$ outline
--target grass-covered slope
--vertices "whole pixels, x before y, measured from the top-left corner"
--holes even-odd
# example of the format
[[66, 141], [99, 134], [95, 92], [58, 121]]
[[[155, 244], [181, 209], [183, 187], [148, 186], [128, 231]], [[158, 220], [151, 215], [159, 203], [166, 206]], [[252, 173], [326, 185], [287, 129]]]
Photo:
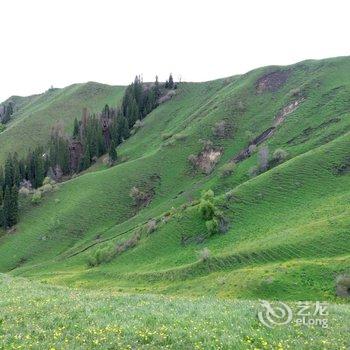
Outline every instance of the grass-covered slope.
[[[328, 328], [300, 326], [293, 323], [272, 329], [265, 327], [258, 321], [256, 314], [260, 307], [258, 301], [225, 301], [212, 298], [191, 299], [146, 295], [121, 295], [115, 292], [97, 291], [82, 291], [45, 285], [19, 278], [12, 278], [0, 274], [0, 289], [6, 297], [0, 299], [1, 314], [0, 347], [7, 349], [30, 348], [37, 349], [170, 349], [246, 349], [345, 349], [349, 343], [349, 305], [328, 305]], [[299, 309], [296, 304], [289, 303], [295, 312]]]
[[[58, 190], [47, 195], [39, 206], [33, 207], [24, 199], [21, 220], [15, 232], [0, 237], [0, 270], [52, 282], [91, 287], [117, 287], [122, 291], [146, 291], [197, 295], [210, 294], [224, 297], [306, 299], [335, 299], [335, 280], [338, 275], [349, 272], [350, 153], [350, 100], [349, 57], [319, 61], [307, 61], [288, 67], [266, 67], [232, 78], [197, 84], [181, 83], [173, 99], [158, 107], [144, 121], [144, 126], [118, 148], [119, 163], [112, 168], [94, 167], [92, 171], [60, 185]], [[255, 139], [262, 140], [265, 134], [271, 135], [259, 145], [269, 147], [271, 153], [280, 147], [289, 153], [285, 162], [253, 178], [249, 177], [248, 170], [257, 164], [257, 151], [252, 149], [252, 155], [236, 164], [233, 174], [222, 178], [220, 168], [233, 159]], [[229, 223], [227, 233], [204, 238], [206, 226], [198, 211], [198, 199], [203, 189], [214, 189], [216, 204], [223, 212]], [[187, 157], [198, 154], [204, 147], [200, 140], [211, 140], [215, 148], [223, 153], [211, 174], [205, 174], [191, 167]], [[105, 254], [127, 240], [135, 246], [92, 268], [87, 265], [91, 255]], [[135, 186], [151, 194], [152, 199], [146, 208], [135, 208], [128, 193]], [[222, 120], [230, 132], [219, 138], [213, 131]], [[211, 256], [202, 262], [197, 253], [208, 247]], [[150, 219], [156, 220], [156, 229], [150, 234]]]
[[74, 118], [80, 118], [85, 107], [91, 112], [98, 112], [103, 108], [105, 104], [117, 105], [122, 98], [125, 87], [111, 86], [92, 82], [81, 84], [75, 84], [62, 89], [51, 89], [42, 94], [26, 97], [20, 97], [16, 96], [12, 97], [8, 100], [13, 102], [15, 106], [15, 112], [7, 126], [6, 130], [0, 134], [0, 163], [3, 163], [9, 152], [18, 152], [21, 156], [30, 148], [34, 148], [39, 145], [45, 145], [49, 137], [52, 126], [59, 121], [63, 124], [67, 132], [71, 132], [73, 126]]

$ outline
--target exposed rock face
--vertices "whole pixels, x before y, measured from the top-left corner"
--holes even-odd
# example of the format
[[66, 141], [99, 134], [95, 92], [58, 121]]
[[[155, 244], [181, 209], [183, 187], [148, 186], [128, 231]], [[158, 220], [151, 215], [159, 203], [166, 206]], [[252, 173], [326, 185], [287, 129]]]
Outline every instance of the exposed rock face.
[[300, 98], [296, 100], [295, 100], [288, 105], [283, 108], [280, 113], [276, 116], [273, 126], [275, 126], [275, 127], [282, 123], [286, 117], [288, 115], [293, 112], [298, 108], [300, 104], [304, 99], [305, 98]]
[[0, 106], [0, 123], [2, 120], [3, 116], [5, 112], [5, 107], [1, 105]]
[[277, 71], [270, 73], [266, 74], [257, 80], [256, 87], [257, 92], [260, 94], [264, 92], [275, 92], [279, 90], [286, 82], [289, 76], [290, 72], [288, 71]]
[[83, 154], [83, 147], [80, 141], [76, 140], [72, 140], [69, 146], [70, 162], [70, 169], [74, 170], [72, 171], [77, 171], [79, 168], [80, 162], [82, 158]]
[[223, 152], [223, 148], [219, 147], [214, 147], [213, 145], [209, 144], [203, 148], [203, 149], [197, 156], [193, 156], [193, 155], [189, 157], [189, 161], [194, 167], [203, 171], [207, 175], [211, 173], [215, 167], [221, 156]]
[[274, 119], [273, 126], [272, 126], [264, 131], [251, 141], [247, 147], [239, 152], [236, 156], [231, 159], [231, 162], [236, 163], [240, 162], [249, 157], [250, 157], [256, 148], [258, 146], [266, 140], [273, 136], [277, 128], [280, 124], [284, 122], [285, 118], [291, 113], [295, 111], [300, 105], [304, 98], [300, 98], [295, 100], [286, 106], [278, 113]]

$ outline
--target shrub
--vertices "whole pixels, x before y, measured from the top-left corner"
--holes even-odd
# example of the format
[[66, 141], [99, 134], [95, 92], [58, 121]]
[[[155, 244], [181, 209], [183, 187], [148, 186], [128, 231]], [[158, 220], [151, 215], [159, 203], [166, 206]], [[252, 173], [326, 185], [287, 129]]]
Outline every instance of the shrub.
[[152, 219], [148, 221], [147, 226], [147, 232], [148, 234], [152, 233], [156, 230], [157, 226], [157, 223], [155, 219]]
[[0, 123], [0, 133], [4, 131], [6, 128], [6, 126], [4, 124]]
[[131, 248], [135, 247], [140, 239], [141, 237], [141, 233], [139, 230], [130, 237], [130, 238], [123, 242], [122, 243], [118, 243], [115, 247], [115, 255], [121, 254]]
[[248, 171], [248, 176], [252, 178], [258, 175], [259, 174], [259, 170], [258, 166], [255, 166], [251, 167]]
[[215, 211], [215, 207], [213, 203], [214, 196], [214, 192], [210, 189], [204, 192], [203, 191], [201, 198], [199, 206], [199, 210], [201, 215], [203, 219], [207, 220], [211, 220], [213, 218]]
[[199, 258], [201, 262], [204, 262], [209, 260], [211, 256], [211, 253], [209, 249], [207, 248], [202, 249], [199, 253]]
[[213, 203], [214, 199], [214, 193], [211, 189], [207, 191], [202, 193], [199, 205], [199, 211], [203, 219], [206, 220], [206, 227], [209, 234], [212, 235], [212, 234], [226, 232], [227, 228], [227, 223], [222, 213]]
[[164, 141], [168, 139], [174, 135], [171, 133], [163, 133], [161, 136], [162, 140]]
[[175, 140], [181, 141], [186, 139], [186, 138], [189, 136], [183, 133], [179, 133], [177, 134], [176, 134], [173, 136]]
[[144, 126], [144, 122], [140, 120], [136, 120], [136, 121], [133, 127], [135, 130], [138, 130]]
[[56, 183], [52, 178], [47, 176], [47, 177], [44, 178], [43, 182], [43, 186], [47, 185], [48, 184], [52, 186], [54, 186]]
[[287, 95], [289, 95], [291, 97], [297, 97], [301, 95], [301, 89], [300, 87], [298, 88], [291, 89]]
[[341, 275], [337, 277], [336, 282], [336, 292], [337, 296], [342, 297], [349, 297], [350, 295], [350, 275]]
[[214, 127], [212, 128], [213, 134], [215, 137], [220, 138], [228, 138], [231, 136], [232, 132], [232, 127], [224, 120], [221, 121], [216, 123]]
[[220, 168], [220, 176], [222, 177], [226, 177], [232, 175], [233, 172], [235, 168], [235, 163], [230, 162], [225, 164]]
[[212, 201], [214, 198], [214, 194], [213, 190], [210, 189], [202, 193], [201, 199]]
[[214, 217], [212, 220], [210, 220], [206, 221], [206, 226], [207, 230], [210, 235], [214, 234], [219, 233], [219, 223], [218, 219]]
[[288, 156], [288, 152], [283, 149], [279, 148], [280, 149], [276, 149], [273, 154], [273, 160], [279, 163], [284, 161]]
[[32, 185], [30, 181], [28, 180], [22, 180], [20, 183], [20, 188], [24, 187], [25, 188], [29, 189], [31, 192], [32, 188]]
[[134, 203], [137, 206], [141, 206], [146, 200], [147, 202], [148, 195], [135, 186], [131, 189], [129, 196], [133, 199]]
[[40, 188], [40, 191], [43, 193], [51, 192], [53, 190], [53, 186], [50, 184], [48, 183], [44, 185]]
[[269, 159], [269, 150], [267, 146], [262, 146], [264, 147], [260, 147], [258, 153], [258, 163], [259, 171], [262, 172], [266, 171], [268, 169]]
[[187, 159], [189, 163], [193, 166], [195, 166], [197, 161], [197, 157], [193, 154], [190, 154]]
[[88, 265], [91, 267], [97, 266], [101, 264], [101, 263], [105, 263], [111, 261], [114, 256], [114, 245], [112, 244], [106, 244], [106, 245], [93, 251], [89, 257], [88, 258]]
[[24, 196], [28, 196], [30, 194], [30, 190], [26, 187], [21, 187], [19, 190], [19, 194]]
[[213, 148], [213, 142], [210, 140], [206, 140], [204, 139], [203, 141], [203, 139], [199, 141], [202, 143], [203, 147], [203, 151], [209, 150]]
[[201, 200], [199, 207], [200, 212], [203, 219], [207, 220], [211, 220], [214, 215], [215, 211], [215, 207], [212, 202], [211, 202], [207, 200]]
[[33, 194], [32, 198], [32, 202], [35, 206], [36, 205], [40, 203], [42, 198], [42, 194], [40, 190], [35, 190], [35, 192]]

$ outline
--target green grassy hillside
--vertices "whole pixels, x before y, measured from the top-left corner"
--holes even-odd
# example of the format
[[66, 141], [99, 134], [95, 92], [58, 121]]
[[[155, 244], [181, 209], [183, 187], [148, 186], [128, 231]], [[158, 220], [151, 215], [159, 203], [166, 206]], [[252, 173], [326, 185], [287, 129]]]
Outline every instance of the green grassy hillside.
[[16, 151], [22, 156], [30, 147], [34, 148], [39, 145], [45, 145], [49, 138], [51, 127], [58, 122], [62, 122], [67, 132], [71, 132], [75, 117], [80, 118], [83, 108], [87, 108], [92, 112], [97, 112], [101, 110], [105, 104], [118, 104], [124, 92], [124, 87], [114, 86], [110, 86], [92, 82], [82, 84], [75, 84], [62, 89], [51, 89], [42, 94], [26, 97], [13, 96], [7, 100], [14, 102], [16, 111], [6, 129], [0, 136], [0, 163], [3, 163], [8, 153]]
[[[0, 271], [34, 278], [45, 282], [92, 288], [111, 288], [124, 292], [147, 292], [197, 296], [210, 295], [230, 298], [308, 300], [338, 300], [335, 295], [335, 281], [338, 275], [349, 272], [350, 154], [350, 57], [317, 61], [306, 61], [287, 67], [264, 67], [240, 76], [203, 83], [181, 83], [174, 97], [154, 110], [144, 121], [144, 126], [118, 148], [119, 163], [110, 169], [98, 164], [87, 173], [61, 184], [55, 192], [47, 194], [39, 206], [32, 206], [26, 198], [21, 199], [22, 215], [15, 233], [4, 234], [0, 239]], [[56, 101], [49, 104], [56, 117], [71, 121], [84, 105], [98, 109], [105, 103], [116, 105], [123, 89], [103, 86], [104, 93], [78, 98], [79, 92], [89, 85], [71, 87], [57, 92]], [[198, 201], [202, 190], [214, 189], [216, 205], [227, 219], [227, 232], [207, 237], [205, 223], [199, 214]], [[252, 178], [247, 171], [257, 164], [258, 148], [267, 145], [271, 154], [279, 147], [289, 153], [284, 162]], [[18, 129], [26, 132], [25, 124], [33, 120], [44, 120], [49, 114], [41, 110], [37, 112], [28, 104], [0, 137], [0, 142], [9, 147], [8, 137]], [[212, 172], [205, 173], [188, 162], [189, 155], [198, 155], [203, 149], [203, 140], [210, 140], [220, 156]], [[136, 209], [129, 194], [134, 185], [151, 195], [151, 202], [145, 207]], [[236, 159], [235, 169], [230, 176], [221, 177], [221, 167]], [[251, 156], [239, 162], [237, 156], [250, 145]], [[97, 256], [102, 257], [100, 265], [92, 267], [87, 263]], [[122, 244], [132, 246], [118, 254], [114, 254]], [[210, 250], [205, 259], [199, 257], [204, 248]], [[224, 126], [224, 133], [217, 132], [219, 123]]]

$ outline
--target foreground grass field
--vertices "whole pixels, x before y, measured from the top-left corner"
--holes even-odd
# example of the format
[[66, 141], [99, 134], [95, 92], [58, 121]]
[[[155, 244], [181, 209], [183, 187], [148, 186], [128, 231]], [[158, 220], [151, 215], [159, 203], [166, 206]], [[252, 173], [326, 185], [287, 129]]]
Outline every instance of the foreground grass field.
[[[328, 305], [328, 327], [299, 325], [293, 323], [271, 329], [261, 324], [256, 316], [260, 307], [258, 301], [233, 301], [210, 298], [189, 299], [139, 294], [135, 295], [118, 294], [114, 291], [105, 291], [101, 292], [71, 289], [46, 285], [20, 278], [14, 278], [0, 274], [0, 349], [48, 349], [52, 350], [105, 349], [272, 349], [280, 350], [287, 349], [331, 349], [348, 349], [350, 342], [350, 305]], [[294, 311], [297, 305], [290, 304]]]

